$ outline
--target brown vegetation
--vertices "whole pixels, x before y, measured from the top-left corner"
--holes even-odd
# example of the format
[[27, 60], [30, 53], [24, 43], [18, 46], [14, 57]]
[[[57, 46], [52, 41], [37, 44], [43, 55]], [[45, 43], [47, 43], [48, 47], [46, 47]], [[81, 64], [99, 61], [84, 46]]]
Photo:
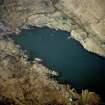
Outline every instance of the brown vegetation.
[[27, 60], [27, 56], [23, 54], [25, 53], [24, 52], [14, 45], [15, 44], [11, 41], [0, 40], [0, 104], [3, 105], [87, 105], [85, 104], [92, 105], [98, 105], [100, 101], [99, 97], [94, 93], [89, 92], [87, 91], [83, 91], [82, 95], [81, 95], [77, 93], [68, 86], [59, 84], [58, 85], [57, 81], [50, 79], [48, 75], [48, 69], [40, 64], [33, 62], [35, 63], [31, 63]]

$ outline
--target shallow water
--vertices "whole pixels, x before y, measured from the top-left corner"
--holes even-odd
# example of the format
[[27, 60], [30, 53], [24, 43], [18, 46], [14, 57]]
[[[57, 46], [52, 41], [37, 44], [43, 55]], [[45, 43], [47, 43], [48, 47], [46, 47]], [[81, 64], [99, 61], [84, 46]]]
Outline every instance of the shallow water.
[[23, 49], [25, 49], [28, 51], [31, 58], [37, 57], [43, 59], [43, 63], [49, 68], [54, 69], [54, 70], [60, 72], [62, 75], [57, 79], [65, 81], [64, 80], [70, 81], [69, 82], [70, 84], [77, 89], [90, 89], [91, 91], [95, 91], [101, 93], [101, 92], [104, 93], [105, 91], [104, 85], [105, 75], [104, 77], [105, 69], [105, 59], [99, 56], [88, 52], [76, 41], [72, 39], [68, 39], [69, 35], [69, 33], [64, 31], [57, 31], [46, 27], [42, 28], [35, 28], [37, 27], [27, 30], [23, 30], [20, 34], [19, 36], [13, 37], [13, 38], [17, 44], [21, 45]]

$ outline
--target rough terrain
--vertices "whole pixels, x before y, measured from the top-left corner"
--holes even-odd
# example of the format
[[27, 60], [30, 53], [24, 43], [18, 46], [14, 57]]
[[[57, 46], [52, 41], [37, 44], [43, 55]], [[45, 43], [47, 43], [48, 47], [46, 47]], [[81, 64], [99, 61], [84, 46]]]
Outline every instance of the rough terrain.
[[48, 69], [41, 64], [36, 61], [33, 61], [29, 62], [28, 59], [27, 55], [20, 49], [20, 47], [15, 45], [11, 39], [7, 40], [1, 39], [0, 42], [0, 105], [87, 105], [85, 104], [94, 105], [98, 105], [101, 101], [99, 97], [93, 92], [89, 92], [88, 90], [82, 91], [82, 94], [79, 94], [75, 91], [76, 90], [69, 87], [71, 86], [58, 84], [58, 82], [57, 81], [50, 78], [49, 69]]

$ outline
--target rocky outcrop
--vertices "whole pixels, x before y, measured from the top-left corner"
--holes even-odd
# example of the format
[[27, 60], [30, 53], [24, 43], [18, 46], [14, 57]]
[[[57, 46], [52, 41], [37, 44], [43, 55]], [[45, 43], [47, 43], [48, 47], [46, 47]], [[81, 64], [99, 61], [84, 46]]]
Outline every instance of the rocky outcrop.
[[104, 4], [105, 6], [105, 0], [102, 1], [98, 0], [53, 0], [29, 0], [31, 1], [25, 0], [2, 0], [0, 3], [0, 32], [3, 36], [4, 33], [19, 32], [21, 28], [25, 27], [27, 25], [31, 25], [38, 26], [43, 27], [41, 26], [46, 26], [57, 29], [61, 29], [70, 32], [72, 37], [73, 38], [79, 41], [83, 46], [83, 47], [89, 51], [96, 53], [102, 56], [105, 56], [105, 18], [105, 9]]
[[2, 5], [0, 5], [0, 24], [2, 24], [1, 31], [4, 29], [3, 24], [5, 27], [9, 27], [5, 29], [7, 30], [5, 31], [12, 32], [10, 31], [15, 32], [20, 30], [18, 28], [22, 26], [24, 24], [26, 24], [26, 21], [29, 16], [33, 14], [38, 14], [45, 13], [54, 12], [55, 10], [55, 8], [51, 5], [53, 5], [51, 1], [49, 0], [30, 0], [32, 1], [24, 0], [3, 0]]
[[[73, 30], [73, 34], [75, 39], [77, 39], [81, 42], [82, 40], [82, 45], [88, 50], [96, 53], [101, 55], [105, 55], [105, 11], [104, 13], [105, 9], [105, 0], [102, 1], [98, 0], [60, 0], [58, 4], [57, 3], [57, 7], [61, 10], [63, 10], [65, 14], [66, 14], [70, 17], [74, 19], [76, 23], [81, 27], [79, 28], [82, 28], [87, 35], [87, 37], [84, 36], [84, 34], [80, 32], [80, 36], [78, 31], [74, 32], [76, 30]], [[83, 35], [85, 38], [83, 41]], [[77, 32], [77, 36], [76, 34]]]

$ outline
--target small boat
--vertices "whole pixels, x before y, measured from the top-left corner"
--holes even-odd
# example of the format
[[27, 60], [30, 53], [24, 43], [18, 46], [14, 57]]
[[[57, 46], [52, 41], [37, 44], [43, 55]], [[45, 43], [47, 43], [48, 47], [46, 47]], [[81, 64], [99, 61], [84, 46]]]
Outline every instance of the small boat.
[[42, 59], [39, 58], [35, 58], [34, 61], [41, 62], [42, 62]]

